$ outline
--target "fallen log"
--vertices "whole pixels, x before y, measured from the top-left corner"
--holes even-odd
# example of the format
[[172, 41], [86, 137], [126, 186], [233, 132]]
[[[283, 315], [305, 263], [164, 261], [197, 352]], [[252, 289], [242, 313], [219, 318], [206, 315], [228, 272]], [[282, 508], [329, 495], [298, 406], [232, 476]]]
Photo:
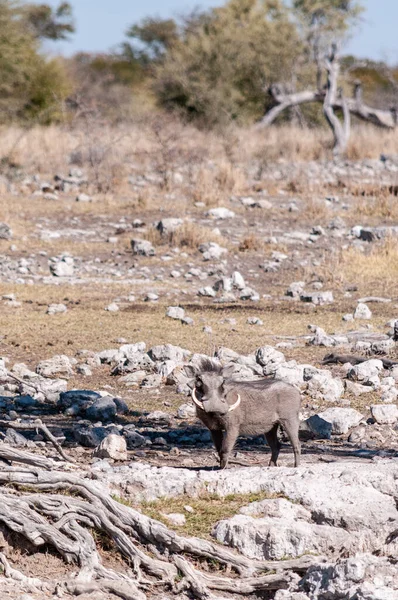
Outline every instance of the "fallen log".
[[323, 358], [322, 364], [342, 364], [349, 363], [355, 365], [365, 362], [371, 359], [371, 358], [375, 358], [382, 361], [384, 369], [389, 369], [398, 364], [398, 362], [387, 359], [383, 357], [376, 356], [367, 358], [353, 355], [339, 355], [334, 353], [330, 353]]

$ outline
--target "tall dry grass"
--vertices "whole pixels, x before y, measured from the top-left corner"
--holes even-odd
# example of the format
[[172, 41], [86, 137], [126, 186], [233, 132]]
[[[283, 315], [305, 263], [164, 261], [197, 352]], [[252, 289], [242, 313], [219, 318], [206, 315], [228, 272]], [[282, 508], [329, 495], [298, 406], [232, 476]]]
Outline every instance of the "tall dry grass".
[[[194, 201], [201, 201], [209, 205], [222, 202], [229, 194], [245, 194], [248, 188], [248, 180], [260, 179], [270, 165], [280, 162], [302, 162], [331, 159], [331, 135], [328, 129], [301, 129], [291, 126], [276, 126], [265, 130], [231, 128], [221, 133], [201, 131], [165, 116], [156, 116], [134, 124], [113, 126], [94, 120], [88, 120], [74, 127], [48, 126], [24, 130], [14, 126], [0, 128], [0, 168], [15, 173], [37, 173], [49, 179], [57, 173], [67, 173], [72, 164], [84, 168], [95, 191], [104, 192], [126, 188], [127, 175], [156, 173], [155, 185], [168, 191], [176, 189], [179, 173], [184, 173], [184, 180], [189, 182]], [[381, 153], [398, 154], [398, 131], [382, 131], [366, 125], [353, 128], [347, 158], [379, 158]]]
[[322, 264], [317, 270], [317, 274], [322, 280], [342, 288], [348, 283], [357, 285], [367, 295], [385, 295], [398, 296], [398, 290], [397, 274], [398, 270], [398, 237], [390, 235], [383, 240], [369, 244], [367, 248], [359, 247], [350, 247], [326, 253]]

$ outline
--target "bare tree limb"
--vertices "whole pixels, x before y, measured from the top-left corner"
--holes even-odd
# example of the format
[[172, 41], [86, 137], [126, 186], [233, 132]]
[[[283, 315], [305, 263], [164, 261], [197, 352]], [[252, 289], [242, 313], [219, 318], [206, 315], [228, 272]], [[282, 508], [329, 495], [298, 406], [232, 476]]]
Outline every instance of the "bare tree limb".
[[[347, 98], [343, 99], [338, 97], [334, 98], [332, 105], [332, 110], [343, 110], [344, 101], [350, 114], [364, 121], [385, 129], [394, 129], [397, 125], [397, 112], [394, 106], [388, 110], [376, 109], [365, 104], [362, 99], [361, 89], [356, 84], [353, 98]], [[326, 91], [307, 90], [291, 94], [281, 93], [277, 86], [271, 86], [268, 90], [275, 103], [255, 126], [257, 128], [262, 128], [271, 125], [282, 112], [290, 107], [313, 102], [323, 104], [325, 100]]]
[[33, 421], [26, 423], [27, 422], [22, 423], [18, 421], [8, 421], [0, 420], [0, 427], [11, 428], [17, 430], [34, 430], [41, 431], [44, 435], [53, 445], [58, 452], [65, 461], [73, 463], [75, 462], [63, 449], [57, 440], [53, 435], [48, 428], [39, 418]]

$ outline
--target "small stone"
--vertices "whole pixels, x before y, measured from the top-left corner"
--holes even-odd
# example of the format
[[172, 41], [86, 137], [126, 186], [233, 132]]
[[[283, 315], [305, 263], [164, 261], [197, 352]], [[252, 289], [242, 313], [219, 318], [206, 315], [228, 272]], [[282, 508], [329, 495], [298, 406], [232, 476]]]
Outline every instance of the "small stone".
[[359, 302], [355, 310], [353, 315], [354, 319], [365, 319], [367, 320], [372, 318], [372, 313], [368, 306], [366, 304]]
[[106, 307], [105, 308], [106, 311], [111, 312], [117, 312], [119, 311], [119, 307], [117, 303], [113, 302]]
[[61, 303], [62, 304], [50, 304], [47, 309], [46, 314], [52, 315], [57, 314], [59, 314], [67, 312], [67, 306]]
[[50, 259], [49, 264], [49, 269], [53, 276], [60, 277], [72, 277], [74, 273], [74, 260], [71, 256], [67, 255], [62, 256], [54, 259]]
[[92, 202], [92, 197], [85, 193], [81, 193], [77, 195], [76, 200], [78, 202]]
[[128, 459], [127, 451], [127, 447], [126, 440], [122, 436], [111, 434], [104, 439], [94, 451], [93, 455], [100, 458], [108, 458], [123, 461]]
[[186, 518], [184, 514], [180, 513], [171, 513], [169, 514], [163, 514], [163, 517], [166, 518], [169, 523], [175, 526], [184, 526], [186, 522]]
[[250, 325], [256, 325], [260, 326], [263, 325], [263, 321], [259, 318], [254, 316], [250, 317], [248, 317], [246, 322]]
[[132, 239], [131, 244], [132, 250], [134, 255], [151, 256], [155, 255], [155, 250], [151, 242], [147, 240]]
[[167, 235], [175, 232], [178, 228], [182, 226], [184, 221], [180, 218], [164, 218], [157, 224], [156, 229], [163, 235]]
[[81, 375], [86, 376], [90, 376], [92, 375], [92, 371], [88, 365], [86, 364], [80, 364], [76, 366], [76, 372]]
[[173, 319], [179, 320], [183, 319], [185, 315], [185, 311], [183, 308], [176, 306], [169, 306], [166, 311], [166, 316]]
[[2, 222], [0, 224], [0, 239], [3, 239], [8, 240], [12, 238], [12, 230], [6, 223]]
[[216, 292], [214, 290], [211, 286], [207, 286], [198, 290], [198, 292], [197, 292], [199, 296], [210, 297], [214, 297], [216, 296]]
[[232, 211], [224, 207], [216, 207], [218, 208], [213, 208], [209, 210], [206, 214], [206, 216], [209, 216], [214, 218], [223, 220], [235, 217], [235, 213]]
[[151, 292], [148, 292], [144, 298], [144, 301], [149, 302], [155, 302], [159, 300], [159, 295], [155, 293]]
[[189, 404], [185, 403], [180, 406], [177, 411], [177, 417], [181, 419], [185, 419], [195, 417], [196, 415], [196, 410], [193, 404]]
[[395, 424], [398, 420], [398, 408], [396, 404], [382, 404], [378, 405], [371, 405], [370, 408], [372, 416], [377, 423], [382, 424]]
[[190, 317], [186, 316], [180, 320], [183, 325], [192, 326], [194, 325], [194, 320]]

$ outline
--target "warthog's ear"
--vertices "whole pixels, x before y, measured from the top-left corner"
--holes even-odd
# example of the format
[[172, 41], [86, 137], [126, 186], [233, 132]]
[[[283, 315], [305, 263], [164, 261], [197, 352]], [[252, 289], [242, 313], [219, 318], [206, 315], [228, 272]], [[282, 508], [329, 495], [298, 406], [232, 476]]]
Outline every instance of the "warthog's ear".
[[191, 379], [191, 380], [195, 378], [197, 374], [197, 370], [195, 366], [193, 365], [185, 365], [182, 369], [183, 374], [189, 379]]
[[235, 367], [234, 363], [229, 363], [223, 367], [222, 371], [222, 375], [224, 379], [228, 379], [232, 377], [234, 373], [235, 369]]

